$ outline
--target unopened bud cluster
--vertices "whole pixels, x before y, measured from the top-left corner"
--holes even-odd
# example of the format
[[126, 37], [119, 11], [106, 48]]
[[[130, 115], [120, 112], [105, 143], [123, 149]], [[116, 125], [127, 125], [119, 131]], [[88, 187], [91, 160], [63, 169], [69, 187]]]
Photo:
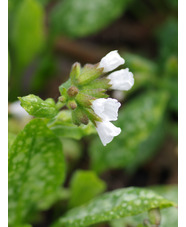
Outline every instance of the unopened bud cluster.
[[113, 137], [118, 135], [122, 130], [113, 125], [110, 121], [116, 121], [118, 117], [118, 110], [121, 105], [116, 99], [108, 98], [108, 95], [106, 94], [107, 90], [111, 89], [120, 90], [129, 90], [133, 86], [134, 82], [133, 75], [128, 69], [124, 69], [113, 72], [109, 75], [107, 73], [115, 69], [120, 65], [124, 64], [124, 59], [120, 57], [117, 51], [112, 51], [101, 59], [99, 63], [94, 65], [90, 64], [86, 64], [83, 68], [79, 63], [75, 63], [72, 67], [69, 80], [63, 84], [59, 88], [61, 95], [58, 101], [67, 106], [72, 112], [72, 119], [73, 123], [79, 126], [81, 124], [88, 124], [90, 120], [95, 126], [97, 130], [101, 140], [104, 145], [112, 141]]

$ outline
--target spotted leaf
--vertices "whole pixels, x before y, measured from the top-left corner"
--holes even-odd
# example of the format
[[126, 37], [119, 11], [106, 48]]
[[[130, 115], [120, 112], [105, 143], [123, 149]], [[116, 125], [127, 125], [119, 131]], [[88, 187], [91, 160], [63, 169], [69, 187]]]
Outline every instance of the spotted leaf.
[[168, 200], [150, 190], [131, 187], [124, 189], [119, 189], [102, 195], [90, 201], [90, 202], [83, 206], [75, 208], [69, 211], [51, 227], [80, 227], [87, 226], [101, 222], [108, 221], [113, 219], [117, 219], [128, 216], [136, 215], [144, 212], [149, 210], [153, 208], [164, 208], [168, 207], [175, 206], [175, 203]]
[[46, 202], [49, 197], [58, 190], [64, 179], [64, 160], [61, 143], [51, 130], [47, 128], [43, 121], [40, 119], [35, 119], [25, 126], [25, 127], [17, 136], [10, 148], [9, 155], [9, 221], [10, 227], [12, 224], [17, 225], [28, 223], [28, 219], [32, 216], [31, 213], [38, 210], [39, 205], [44, 201]]

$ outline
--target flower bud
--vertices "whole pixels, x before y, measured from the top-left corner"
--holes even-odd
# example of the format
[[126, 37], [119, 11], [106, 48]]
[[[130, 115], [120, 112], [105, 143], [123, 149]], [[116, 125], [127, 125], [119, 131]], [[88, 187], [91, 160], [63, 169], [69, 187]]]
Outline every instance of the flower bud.
[[89, 121], [89, 119], [85, 112], [84, 112], [82, 108], [78, 107], [76, 109], [72, 111], [72, 119], [73, 123], [79, 126], [81, 123], [87, 125]]
[[78, 93], [78, 88], [74, 86], [72, 86], [67, 90], [67, 94], [70, 96], [68, 97], [75, 97]]
[[77, 108], [77, 104], [74, 100], [70, 100], [67, 105], [69, 108], [73, 110]]
[[63, 103], [63, 102], [67, 101], [66, 100], [65, 96], [60, 96], [58, 99], [59, 101]]

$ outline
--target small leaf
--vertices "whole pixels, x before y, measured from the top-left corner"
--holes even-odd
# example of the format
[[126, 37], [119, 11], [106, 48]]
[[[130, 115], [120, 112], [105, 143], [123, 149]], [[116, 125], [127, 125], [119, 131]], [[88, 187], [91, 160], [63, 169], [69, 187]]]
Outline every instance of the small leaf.
[[92, 200], [85, 205], [80, 207], [75, 208], [69, 211], [52, 226], [55, 227], [62, 227], [60, 226], [69, 227], [80, 227], [87, 226], [101, 222], [117, 219], [128, 216], [136, 215], [147, 211], [153, 208], [160, 208], [160, 209], [168, 207], [175, 206], [175, 203], [168, 200], [150, 190], [138, 188], [131, 187], [124, 189], [119, 189], [102, 195]]
[[48, 100], [45, 100], [45, 101], [40, 98], [39, 97], [32, 94], [27, 96], [21, 97], [19, 97], [19, 99], [21, 102], [21, 106], [31, 115], [36, 116], [34, 117], [47, 118], [51, 118], [57, 115], [58, 111], [56, 108], [55, 103]]
[[44, 200], [46, 201], [48, 197], [57, 192], [64, 179], [64, 160], [61, 143], [57, 137], [49, 130], [41, 119], [33, 119], [30, 123], [25, 126], [24, 130], [19, 133], [14, 142], [10, 148], [9, 157], [9, 223], [10, 225], [14, 224], [15, 225], [27, 223], [32, 216], [31, 214], [38, 209], [40, 203]]
[[86, 0], [86, 4], [84, 0], [67, 0], [58, 3], [53, 9], [51, 13], [51, 27], [54, 33], [66, 35], [72, 37], [82, 37], [96, 32], [108, 25], [114, 20], [118, 18], [122, 14], [124, 9], [126, 8], [127, 4], [130, 0], [101, 0], [103, 1], [97, 0]]
[[70, 184], [71, 195], [69, 203], [69, 206], [72, 207], [78, 206], [83, 204], [93, 198], [97, 195], [104, 191], [106, 187], [106, 184], [100, 179], [99, 179], [93, 171], [87, 171], [79, 170], [74, 174]]

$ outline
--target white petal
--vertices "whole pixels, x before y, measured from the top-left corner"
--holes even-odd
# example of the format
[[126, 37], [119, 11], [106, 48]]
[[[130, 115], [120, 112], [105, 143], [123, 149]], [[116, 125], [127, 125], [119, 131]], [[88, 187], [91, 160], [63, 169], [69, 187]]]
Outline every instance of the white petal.
[[16, 101], [12, 103], [10, 103], [8, 109], [9, 107], [9, 112], [13, 115], [18, 118], [29, 117], [30, 117], [30, 116], [20, 104], [20, 101]]
[[128, 90], [133, 86], [134, 82], [134, 80], [132, 72], [131, 71], [130, 73], [128, 68], [124, 69], [122, 69], [114, 72], [110, 74], [107, 78], [110, 79], [109, 85], [110, 84], [113, 86], [110, 88], [117, 90]]
[[123, 62], [125, 62], [123, 58], [119, 55], [117, 50], [116, 50], [109, 52], [107, 55], [102, 58], [100, 62], [98, 67], [100, 68], [104, 68], [104, 71], [102, 72], [107, 72], [111, 71], [115, 69], [119, 66], [123, 64], [125, 63]]
[[111, 122], [107, 121], [102, 121], [104, 122], [96, 122], [97, 128], [96, 126], [97, 131], [102, 143], [103, 143], [104, 146], [112, 141], [114, 137], [120, 134], [121, 130], [119, 127], [114, 126]]
[[94, 100], [92, 103], [92, 108], [97, 115], [102, 119], [105, 121], [113, 121], [117, 120], [118, 116], [118, 110], [121, 105], [116, 99], [108, 98], [107, 99], [103, 98], [101, 98]]

